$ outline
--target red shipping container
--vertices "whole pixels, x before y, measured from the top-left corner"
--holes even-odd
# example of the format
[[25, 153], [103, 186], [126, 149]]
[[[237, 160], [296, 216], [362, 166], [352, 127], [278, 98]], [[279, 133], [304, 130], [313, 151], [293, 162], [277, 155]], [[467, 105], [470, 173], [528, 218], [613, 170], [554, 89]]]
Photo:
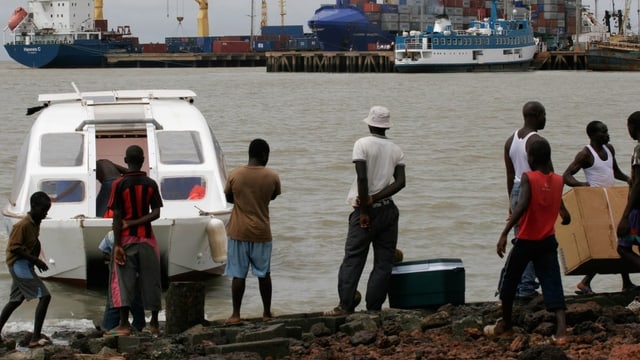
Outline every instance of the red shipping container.
[[380, 12], [381, 10], [381, 5], [376, 3], [366, 3], [364, 7], [364, 12]]
[[167, 53], [167, 45], [163, 43], [145, 43], [147, 44], [142, 44], [142, 49], [143, 53]]
[[213, 41], [213, 53], [247, 53], [251, 52], [250, 43], [246, 41], [225, 41], [219, 40], [221, 41]]

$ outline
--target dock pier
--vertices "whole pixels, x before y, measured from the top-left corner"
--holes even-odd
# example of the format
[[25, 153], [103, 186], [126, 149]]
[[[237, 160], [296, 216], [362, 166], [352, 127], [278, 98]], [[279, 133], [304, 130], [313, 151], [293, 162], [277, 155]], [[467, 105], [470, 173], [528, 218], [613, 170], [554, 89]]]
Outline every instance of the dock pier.
[[129, 53], [131, 54], [121, 53], [107, 54], [105, 67], [135, 67], [139, 68], [150, 67], [246, 67], [254, 67], [265, 66], [266, 62], [266, 57], [264, 53], [251, 52], [253, 53]]
[[389, 73], [394, 72], [394, 53], [390, 51], [346, 52], [336, 52], [309, 51], [305, 52], [266, 52], [267, 72], [310, 72], [333, 73]]
[[588, 56], [585, 50], [576, 50], [572, 51], [547, 51], [537, 54], [532, 63], [533, 67], [538, 70], [587, 70], [588, 62]]
[[[286, 72], [293, 73], [297, 72], [320, 73], [394, 73], [394, 53], [390, 51], [373, 51], [359, 52], [355, 51], [337, 52], [315, 51], [291, 51], [282, 52], [222, 53], [157, 53], [107, 54], [104, 67], [204, 67], [260, 67], [265, 66], [267, 72]], [[588, 56], [585, 50], [573, 51], [547, 51], [537, 54], [530, 67], [537, 70], [587, 70]]]

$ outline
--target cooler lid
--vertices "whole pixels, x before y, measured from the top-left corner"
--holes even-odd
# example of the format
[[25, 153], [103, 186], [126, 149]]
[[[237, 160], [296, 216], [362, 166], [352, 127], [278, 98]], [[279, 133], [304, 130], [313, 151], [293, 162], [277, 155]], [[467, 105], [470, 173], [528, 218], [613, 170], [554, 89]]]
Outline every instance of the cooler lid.
[[432, 260], [427, 260], [403, 262], [395, 265], [392, 270], [392, 274], [402, 274], [433, 271], [438, 271], [449, 270], [457, 268], [463, 268], [463, 263], [461, 259], [430, 259]]

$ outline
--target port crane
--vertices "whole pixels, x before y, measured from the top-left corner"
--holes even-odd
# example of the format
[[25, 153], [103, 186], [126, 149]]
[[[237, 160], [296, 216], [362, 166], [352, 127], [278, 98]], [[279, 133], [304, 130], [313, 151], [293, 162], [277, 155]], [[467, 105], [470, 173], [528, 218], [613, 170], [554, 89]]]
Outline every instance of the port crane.
[[[262, 0], [261, 5], [261, 18], [260, 27], [263, 27], [268, 25], [267, 4], [267, 0]], [[280, 25], [283, 26], [285, 25], [286, 5], [286, 0], [279, 0], [280, 16]]]

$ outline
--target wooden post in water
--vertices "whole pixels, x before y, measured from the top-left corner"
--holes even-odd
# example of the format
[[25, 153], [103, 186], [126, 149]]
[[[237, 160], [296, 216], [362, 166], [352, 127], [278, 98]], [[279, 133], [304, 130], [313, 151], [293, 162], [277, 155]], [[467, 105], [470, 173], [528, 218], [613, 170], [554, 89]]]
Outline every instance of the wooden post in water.
[[166, 294], [166, 328], [165, 330], [167, 334], [175, 334], [180, 333], [196, 325], [204, 323], [204, 313], [205, 291], [203, 282], [171, 282]]

